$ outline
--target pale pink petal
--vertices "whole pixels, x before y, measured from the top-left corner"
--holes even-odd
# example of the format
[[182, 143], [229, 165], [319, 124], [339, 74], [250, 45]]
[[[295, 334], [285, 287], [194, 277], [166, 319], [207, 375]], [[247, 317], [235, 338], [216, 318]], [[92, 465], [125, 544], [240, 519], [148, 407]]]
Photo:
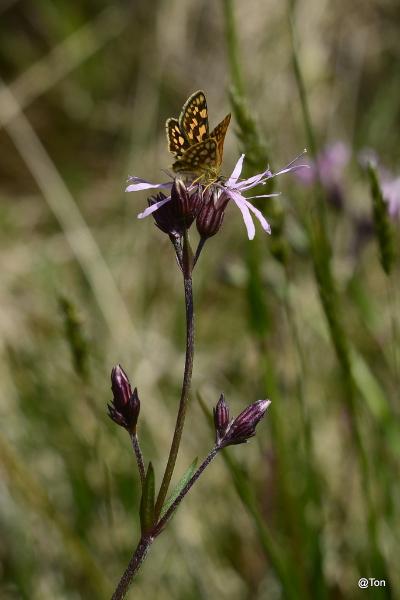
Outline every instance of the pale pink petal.
[[245, 197], [248, 199], [262, 198], [269, 197], [273, 197], [280, 196], [281, 194], [279, 191], [278, 193], [274, 193], [262, 195], [256, 195], [249, 197]]
[[228, 194], [232, 199], [238, 207], [242, 214], [245, 225], [247, 230], [248, 238], [251, 240], [255, 237], [255, 228], [249, 209], [246, 204], [244, 197], [240, 194], [229, 189]]
[[259, 221], [261, 225], [264, 230], [265, 231], [270, 234], [271, 233], [271, 229], [269, 224], [262, 213], [255, 207], [249, 202], [246, 200], [245, 202], [250, 211], [254, 214]]
[[285, 168], [277, 172], [272, 174], [272, 178], [289, 172], [293, 172], [303, 168], [310, 169], [310, 165], [304, 164], [299, 164], [301, 165], [296, 165], [288, 167]]
[[171, 200], [171, 197], [168, 197], [151, 205], [138, 215], [138, 219], [142, 219], [148, 216], [157, 210], [162, 206]]
[[229, 188], [231, 186], [235, 186], [236, 183], [241, 173], [243, 165], [245, 154], [242, 154], [240, 158], [238, 160], [231, 175], [227, 181], [225, 185]]
[[236, 187], [242, 191], [252, 188], [259, 184], [264, 184], [266, 180], [272, 177], [272, 172], [269, 170], [264, 171], [264, 172], [249, 178], [238, 183]]
[[168, 182], [159, 184], [154, 184], [150, 182], [137, 177], [131, 177], [127, 180], [133, 182], [127, 187], [125, 191], [127, 192], [142, 191], [140, 190], [152, 189], [171, 188], [172, 183]]

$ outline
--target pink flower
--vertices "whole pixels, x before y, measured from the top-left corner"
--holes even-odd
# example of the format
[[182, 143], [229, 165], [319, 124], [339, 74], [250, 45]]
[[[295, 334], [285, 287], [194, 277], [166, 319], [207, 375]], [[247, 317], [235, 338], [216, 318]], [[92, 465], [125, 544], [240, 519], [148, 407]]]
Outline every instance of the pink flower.
[[[216, 207], [225, 207], [230, 199], [239, 209], [246, 227], [248, 236], [250, 240], [254, 238], [255, 234], [255, 227], [253, 219], [255, 217], [267, 233], [271, 232], [270, 226], [260, 210], [255, 207], [250, 201], [251, 199], [278, 196], [277, 193], [252, 196], [247, 197], [243, 194], [253, 188], [260, 185], [265, 185], [268, 180], [282, 174], [298, 170], [308, 165], [295, 165], [297, 158], [286, 167], [274, 174], [268, 169], [259, 174], [246, 179], [240, 179], [245, 155], [243, 153], [237, 162], [230, 176], [224, 181], [217, 180], [212, 184], [213, 198]], [[163, 188], [170, 191], [174, 181], [158, 184], [153, 184], [147, 181], [137, 177], [130, 177], [128, 186], [125, 191], [129, 192], [150, 189], [158, 189]], [[140, 219], [145, 218], [156, 211], [167, 203], [171, 201], [171, 194], [155, 202], [138, 215]], [[199, 186], [188, 185], [187, 190], [190, 196]]]
[[341, 141], [336, 141], [327, 145], [319, 152], [315, 161], [310, 159], [307, 163], [310, 168], [298, 171], [297, 176], [306, 186], [315, 183], [319, 177], [324, 187], [329, 188], [335, 187], [341, 182], [344, 170], [350, 159], [350, 151], [347, 145]]

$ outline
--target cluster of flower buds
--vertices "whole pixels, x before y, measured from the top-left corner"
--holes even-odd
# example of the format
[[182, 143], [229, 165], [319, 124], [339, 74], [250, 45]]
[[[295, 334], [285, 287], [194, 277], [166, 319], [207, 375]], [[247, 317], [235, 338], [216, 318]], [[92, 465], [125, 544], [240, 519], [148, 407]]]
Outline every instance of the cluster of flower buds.
[[[172, 184], [171, 193], [171, 199], [160, 206], [153, 214], [156, 224], [160, 230], [174, 238], [179, 238], [183, 235], [184, 229], [188, 229], [196, 219], [197, 229], [202, 239], [206, 239], [216, 234], [222, 225], [225, 209], [229, 200], [227, 196], [222, 194], [222, 190], [213, 185], [205, 187], [200, 184], [187, 186], [181, 179], [176, 178]], [[162, 192], [148, 199], [149, 207], [168, 199]]]
[[210, 186], [203, 192], [203, 203], [196, 220], [196, 227], [202, 239], [206, 239], [213, 236], [218, 232], [222, 225], [226, 207], [229, 201], [229, 197], [219, 188], [214, 186]]
[[114, 422], [123, 427], [133, 436], [136, 432], [136, 426], [140, 410], [140, 403], [136, 387], [132, 392], [129, 380], [125, 372], [119, 364], [112, 369], [111, 378], [113, 396], [112, 405], [108, 403], [109, 416]]
[[[203, 194], [201, 185], [192, 186], [188, 188], [181, 179], [176, 178], [173, 183], [171, 190], [171, 200], [162, 205], [153, 215], [156, 224], [160, 230], [173, 237], [180, 238], [183, 234], [184, 230], [189, 228], [198, 215], [203, 205]], [[149, 207], [167, 198], [162, 192], [157, 195], [148, 199]]]
[[229, 408], [226, 402], [223, 393], [214, 409], [214, 421], [216, 432], [216, 445], [221, 448], [231, 445], [246, 443], [248, 439], [254, 436], [256, 432], [256, 427], [265, 414], [267, 409], [270, 404], [270, 400], [259, 400], [253, 403], [243, 410], [238, 417], [231, 421], [229, 419]]

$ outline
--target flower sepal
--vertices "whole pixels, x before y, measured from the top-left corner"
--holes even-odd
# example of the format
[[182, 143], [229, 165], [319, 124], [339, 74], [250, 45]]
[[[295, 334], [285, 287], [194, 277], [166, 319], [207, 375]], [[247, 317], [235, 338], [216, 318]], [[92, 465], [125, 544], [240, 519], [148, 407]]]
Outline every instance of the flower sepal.
[[265, 414], [268, 407], [271, 403], [270, 400], [259, 400], [251, 404], [239, 414], [236, 418], [229, 422], [229, 409], [224, 397], [222, 394], [214, 410], [214, 422], [216, 430], [216, 444], [219, 449], [232, 445], [245, 443], [256, 434], [256, 427]]

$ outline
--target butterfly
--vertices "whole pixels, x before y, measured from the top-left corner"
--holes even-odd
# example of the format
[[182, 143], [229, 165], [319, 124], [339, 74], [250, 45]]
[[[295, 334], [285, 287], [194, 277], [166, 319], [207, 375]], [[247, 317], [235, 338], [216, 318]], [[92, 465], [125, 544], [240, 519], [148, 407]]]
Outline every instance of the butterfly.
[[207, 104], [204, 92], [200, 90], [193, 93], [186, 101], [178, 118], [169, 118], [166, 122], [166, 128], [169, 151], [175, 154], [176, 159], [172, 166], [174, 171], [196, 175], [211, 181], [218, 178], [222, 162], [224, 141], [231, 117], [230, 113], [209, 133], [208, 113]]

